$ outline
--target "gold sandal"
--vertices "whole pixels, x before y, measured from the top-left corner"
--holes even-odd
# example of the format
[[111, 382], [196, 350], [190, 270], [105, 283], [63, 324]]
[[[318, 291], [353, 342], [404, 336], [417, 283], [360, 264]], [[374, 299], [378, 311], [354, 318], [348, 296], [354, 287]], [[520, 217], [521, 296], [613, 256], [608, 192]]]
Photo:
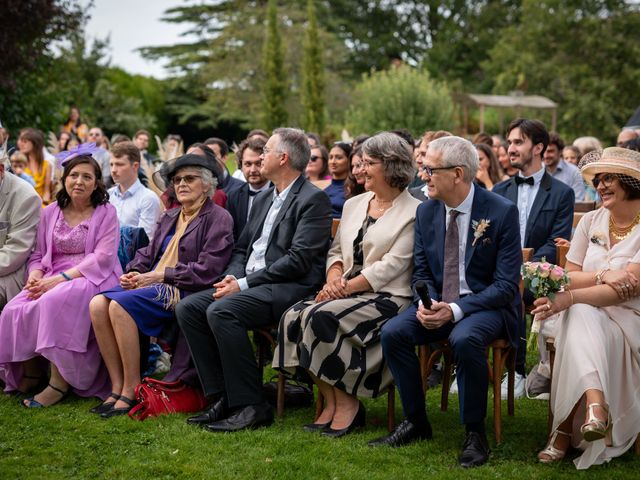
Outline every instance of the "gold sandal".
[[[571, 434], [558, 429], [557, 429], [552, 432], [552, 434], [547, 445], [543, 450], [538, 453], [538, 460], [542, 463], [552, 463], [557, 462], [563, 459], [571, 445], [564, 451], [554, 447], [558, 434], [566, 436], [571, 438]], [[548, 457], [541, 457], [545, 455]]]
[[[606, 437], [608, 446], [611, 442], [611, 417], [608, 409], [606, 406], [599, 403], [592, 403], [587, 406], [588, 412], [588, 419], [586, 423], [581, 426], [581, 432], [585, 441], [592, 442]], [[601, 408], [606, 414], [607, 418], [606, 422], [596, 417], [594, 410], [597, 407]]]

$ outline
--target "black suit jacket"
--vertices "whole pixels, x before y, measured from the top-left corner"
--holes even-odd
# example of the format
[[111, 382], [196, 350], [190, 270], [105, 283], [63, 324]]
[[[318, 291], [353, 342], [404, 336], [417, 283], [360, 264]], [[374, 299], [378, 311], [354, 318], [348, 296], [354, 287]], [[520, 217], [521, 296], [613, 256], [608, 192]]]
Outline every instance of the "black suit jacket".
[[251, 254], [254, 242], [260, 237], [266, 216], [272, 204], [274, 187], [256, 196], [248, 221], [237, 242], [226, 274], [241, 278], [246, 277], [249, 288], [267, 284], [273, 285], [273, 299], [272, 306], [274, 317], [278, 319], [287, 308], [316, 291], [322, 285], [325, 275], [326, 249], [331, 233], [332, 218], [330, 200], [325, 193], [300, 176], [293, 184], [276, 218], [270, 236], [265, 256], [266, 267], [246, 276], [246, 264]]
[[235, 178], [225, 169], [224, 176], [222, 183], [219, 187], [221, 189], [228, 195], [235, 190], [240, 189], [246, 183]]
[[227, 202], [226, 207], [234, 221], [234, 226], [233, 231], [234, 241], [237, 241], [247, 222], [249, 198], [249, 186], [246, 182], [242, 187], [231, 191], [227, 195]]
[[423, 189], [424, 185], [416, 187], [410, 188], [409, 189], [409, 193], [415, 198], [419, 200], [424, 202], [424, 201], [428, 200], [428, 198], [424, 193]]
[[[524, 247], [534, 249], [533, 260], [540, 261], [544, 256], [551, 264], [556, 262], [556, 250], [554, 239], [560, 237], [569, 240], [571, 237], [575, 198], [572, 188], [554, 178], [545, 172], [542, 178], [540, 186], [529, 215], [525, 232]], [[518, 205], [518, 186], [513, 177], [494, 186], [492, 191], [508, 199]]]

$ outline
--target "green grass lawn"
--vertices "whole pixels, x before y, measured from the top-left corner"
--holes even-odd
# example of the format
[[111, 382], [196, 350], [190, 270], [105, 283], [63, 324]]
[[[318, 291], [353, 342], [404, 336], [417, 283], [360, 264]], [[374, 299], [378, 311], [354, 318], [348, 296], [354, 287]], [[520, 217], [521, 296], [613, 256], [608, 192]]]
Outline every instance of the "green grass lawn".
[[[639, 459], [631, 451], [605, 466], [593, 467], [585, 472], [577, 472], [570, 460], [550, 467], [536, 462], [536, 453], [545, 444], [547, 402], [524, 399], [516, 401], [516, 416], [503, 419], [503, 444], [492, 447], [493, 452], [488, 465], [468, 471], [457, 466], [457, 457], [463, 437], [463, 429], [458, 422], [457, 396], [451, 396], [449, 412], [439, 411], [439, 388], [428, 393], [428, 406], [435, 439], [402, 448], [368, 448], [367, 441], [385, 433], [386, 397], [365, 401], [368, 415], [366, 428], [345, 438], [332, 440], [304, 432], [300, 426], [312, 420], [313, 408], [289, 409], [272, 427], [232, 434], [213, 434], [185, 424], [186, 415], [174, 415], [138, 422], [125, 417], [105, 420], [87, 412], [97, 401], [72, 396], [54, 407], [36, 410], [23, 409], [15, 397], [3, 396], [0, 400], [0, 479], [112, 478], [204, 478], [350, 479], [513, 478], [541, 479], [579, 476], [583, 478], [638, 478]], [[396, 416], [401, 420], [401, 408], [398, 401]], [[492, 422], [490, 405], [488, 427]]]

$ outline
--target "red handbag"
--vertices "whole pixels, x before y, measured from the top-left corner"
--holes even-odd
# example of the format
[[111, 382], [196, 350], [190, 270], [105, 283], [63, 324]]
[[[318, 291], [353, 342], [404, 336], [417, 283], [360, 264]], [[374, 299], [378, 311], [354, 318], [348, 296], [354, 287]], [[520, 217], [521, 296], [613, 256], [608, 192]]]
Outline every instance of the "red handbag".
[[206, 401], [202, 392], [198, 389], [191, 387], [180, 380], [173, 382], [165, 382], [151, 378], [145, 377], [142, 381], [136, 388], [135, 393], [138, 404], [129, 411], [128, 415], [133, 419], [141, 421], [151, 416], [155, 417], [160, 415], [172, 413], [187, 413], [200, 411], [204, 409], [206, 405]]

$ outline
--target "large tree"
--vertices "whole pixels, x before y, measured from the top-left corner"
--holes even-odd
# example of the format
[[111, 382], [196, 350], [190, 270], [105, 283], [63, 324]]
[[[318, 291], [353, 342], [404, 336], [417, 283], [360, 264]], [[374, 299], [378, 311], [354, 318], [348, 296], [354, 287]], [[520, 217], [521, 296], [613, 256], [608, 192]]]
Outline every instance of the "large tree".
[[587, 0], [568, 2], [557, 0], [524, 0], [519, 22], [502, 30], [501, 40], [490, 51], [490, 59], [483, 64], [486, 74], [495, 78], [494, 92], [503, 94], [516, 89], [526, 92], [545, 95], [559, 103], [559, 130], [568, 136], [591, 135], [611, 140], [640, 102], [638, 83], [640, 76], [640, 43], [632, 41], [640, 30], [640, 14], [637, 3], [614, 0]]
[[287, 86], [287, 77], [284, 67], [284, 55], [278, 16], [276, 0], [269, 0], [267, 14], [266, 37], [263, 45], [262, 70], [264, 77], [262, 84], [262, 126], [269, 131], [285, 125], [288, 115], [286, 107]]
[[319, 35], [314, 0], [308, 0], [307, 9], [307, 25], [303, 47], [304, 53], [302, 71], [302, 97], [304, 108], [304, 121], [303, 126], [308, 130], [322, 134], [324, 130], [325, 119], [324, 78], [324, 66], [322, 52], [322, 44]]

